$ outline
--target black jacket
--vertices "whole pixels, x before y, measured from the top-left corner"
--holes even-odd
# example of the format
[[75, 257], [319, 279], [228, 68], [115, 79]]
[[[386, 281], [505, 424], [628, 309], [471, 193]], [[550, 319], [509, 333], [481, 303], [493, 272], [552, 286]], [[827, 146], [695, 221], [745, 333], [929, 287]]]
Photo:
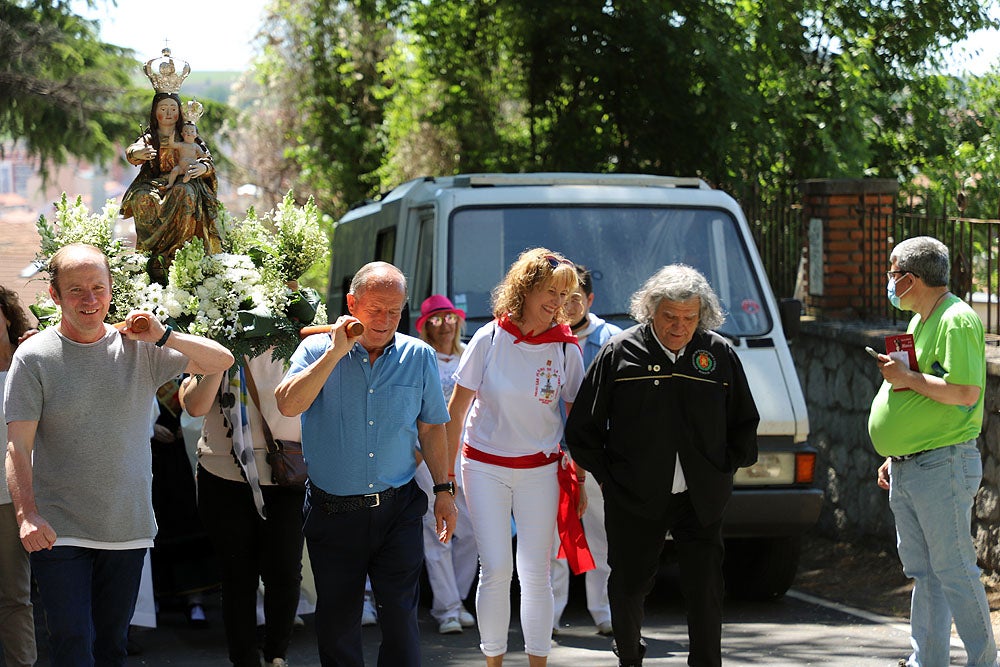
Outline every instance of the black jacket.
[[703, 526], [720, 519], [731, 494], [734, 471], [757, 460], [756, 432], [759, 416], [742, 367], [733, 348], [718, 333], [698, 331], [675, 363], [668, 360], [649, 325], [637, 325], [611, 338], [591, 364], [568, 417], [565, 438], [573, 459], [596, 477], [604, 493], [637, 514], [653, 517], [661, 515], [670, 496], [677, 453], [680, 459], [694, 508]]

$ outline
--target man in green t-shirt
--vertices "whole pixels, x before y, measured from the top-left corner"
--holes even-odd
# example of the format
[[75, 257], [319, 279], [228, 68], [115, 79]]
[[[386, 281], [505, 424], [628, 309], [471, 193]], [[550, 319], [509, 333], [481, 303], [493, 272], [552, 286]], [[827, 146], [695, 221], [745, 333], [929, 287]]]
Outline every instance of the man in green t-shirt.
[[912, 370], [907, 362], [881, 353], [877, 360], [884, 380], [872, 403], [868, 426], [875, 450], [886, 459], [878, 471], [878, 485], [889, 491], [889, 502], [896, 521], [898, 552], [906, 575], [914, 580], [911, 607], [911, 655], [898, 663], [910, 667], [949, 665], [950, 631], [952, 619], [967, 650], [969, 667], [997, 667], [997, 651], [970, 529], [972, 505], [982, 477], [982, 463], [976, 441], [982, 426], [986, 369], [983, 324], [972, 309], [947, 289], [950, 266], [948, 250], [939, 240], [927, 236], [910, 238], [897, 245], [890, 254], [887, 295], [894, 307], [915, 312], [906, 331], [914, 337], [917, 368]]

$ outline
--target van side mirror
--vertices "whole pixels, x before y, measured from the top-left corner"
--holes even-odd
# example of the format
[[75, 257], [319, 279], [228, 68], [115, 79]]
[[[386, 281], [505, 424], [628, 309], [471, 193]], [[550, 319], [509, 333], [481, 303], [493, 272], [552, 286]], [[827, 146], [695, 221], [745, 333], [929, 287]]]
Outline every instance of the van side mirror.
[[800, 332], [800, 322], [802, 307], [801, 300], [790, 298], [784, 298], [779, 301], [779, 312], [782, 326], [785, 336], [788, 341], [792, 341]]

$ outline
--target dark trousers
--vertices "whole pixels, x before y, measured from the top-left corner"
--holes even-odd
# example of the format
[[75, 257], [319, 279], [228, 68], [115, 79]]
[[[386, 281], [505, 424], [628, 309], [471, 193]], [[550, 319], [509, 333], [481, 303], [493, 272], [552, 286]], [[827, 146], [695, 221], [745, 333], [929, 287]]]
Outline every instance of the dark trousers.
[[32, 572], [37, 584], [49, 634], [52, 667], [120, 667], [125, 665], [127, 656], [126, 647], [129, 623], [134, 611], [146, 549], [104, 550], [70, 546], [58, 546], [30, 554]]
[[263, 649], [265, 661], [286, 657], [300, 594], [303, 539], [302, 532], [302, 512], [305, 490], [289, 487], [261, 486], [268, 519], [263, 521], [257, 513], [249, 484], [220, 478], [199, 467], [197, 475], [199, 511], [205, 528], [211, 536], [222, 579], [223, 617], [230, 661], [238, 667], [250, 666], [258, 667], [260, 663], [256, 629], [256, 609], [258, 581], [264, 582], [265, 633]]
[[613, 630], [621, 664], [641, 664], [642, 652], [640, 642], [645, 599], [654, 586], [667, 531], [672, 534], [678, 558], [680, 583], [686, 606], [690, 647], [688, 665], [695, 667], [717, 667], [721, 665], [721, 631], [724, 588], [722, 569], [724, 550], [721, 534], [721, 521], [705, 526], [698, 521], [688, 493], [672, 495], [664, 514], [654, 519], [632, 513], [615, 500], [612, 494], [605, 494], [605, 517], [608, 540], [608, 561], [610, 566], [609, 593]]
[[390, 499], [381, 501], [380, 506], [330, 514], [318, 505], [312, 506], [307, 494], [304, 526], [317, 592], [315, 620], [321, 666], [326, 667], [363, 667], [361, 619], [366, 575], [370, 576], [382, 638], [378, 662], [379, 667], [419, 667], [421, 663], [417, 611], [419, 580], [423, 559], [422, 518], [427, 508], [427, 497], [412, 479]]

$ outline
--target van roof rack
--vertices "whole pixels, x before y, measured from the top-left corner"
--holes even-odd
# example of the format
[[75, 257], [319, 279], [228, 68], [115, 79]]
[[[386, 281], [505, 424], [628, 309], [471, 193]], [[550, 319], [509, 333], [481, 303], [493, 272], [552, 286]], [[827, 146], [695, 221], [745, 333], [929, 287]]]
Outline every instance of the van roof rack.
[[584, 185], [636, 186], [679, 188], [711, 189], [707, 182], [697, 177], [683, 177], [635, 174], [550, 173], [512, 173], [508, 174], [471, 174], [457, 175], [453, 177], [453, 186], [458, 187], [513, 186]]

